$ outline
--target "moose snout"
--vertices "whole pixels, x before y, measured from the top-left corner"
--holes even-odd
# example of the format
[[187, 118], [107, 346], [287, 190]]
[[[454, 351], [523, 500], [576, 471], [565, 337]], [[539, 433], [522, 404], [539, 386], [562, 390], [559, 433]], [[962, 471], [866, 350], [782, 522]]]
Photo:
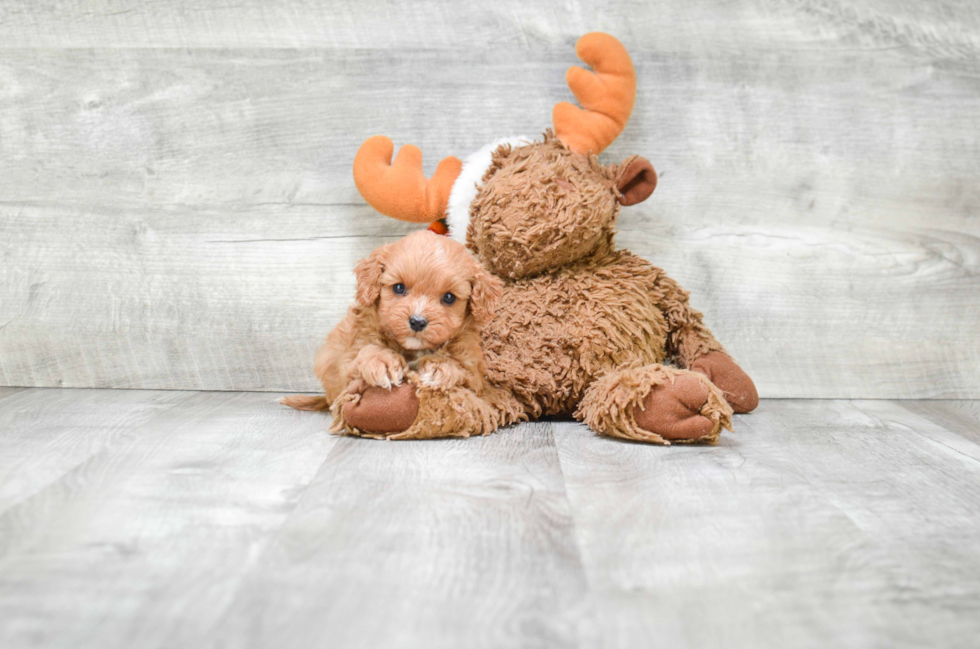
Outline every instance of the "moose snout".
[[428, 324], [428, 320], [424, 317], [417, 315], [412, 315], [409, 319], [409, 323], [410, 327], [413, 331], [418, 332], [422, 331]]

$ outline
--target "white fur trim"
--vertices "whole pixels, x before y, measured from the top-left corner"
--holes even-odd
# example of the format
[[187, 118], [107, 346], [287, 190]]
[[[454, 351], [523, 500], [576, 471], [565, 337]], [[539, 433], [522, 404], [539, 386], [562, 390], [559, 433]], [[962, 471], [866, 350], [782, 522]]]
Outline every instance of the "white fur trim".
[[469, 221], [470, 205], [476, 197], [478, 191], [477, 187], [492, 162], [492, 154], [500, 145], [509, 144], [514, 148], [534, 142], [532, 138], [521, 136], [515, 137], [499, 138], [468, 156], [463, 163], [460, 174], [454, 182], [448, 202], [446, 219], [450, 237], [465, 245]]

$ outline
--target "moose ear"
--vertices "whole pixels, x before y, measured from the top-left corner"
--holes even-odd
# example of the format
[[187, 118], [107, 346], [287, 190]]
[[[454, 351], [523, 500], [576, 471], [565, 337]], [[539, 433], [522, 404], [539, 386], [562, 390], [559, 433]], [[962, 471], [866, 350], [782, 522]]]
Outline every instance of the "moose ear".
[[625, 206], [637, 204], [647, 199], [655, 190], [657, 183], [657, 175], [651, 163], [643, 157], [635, 157], [622, 166], [617, 183], [618, 197], [619, 202]]

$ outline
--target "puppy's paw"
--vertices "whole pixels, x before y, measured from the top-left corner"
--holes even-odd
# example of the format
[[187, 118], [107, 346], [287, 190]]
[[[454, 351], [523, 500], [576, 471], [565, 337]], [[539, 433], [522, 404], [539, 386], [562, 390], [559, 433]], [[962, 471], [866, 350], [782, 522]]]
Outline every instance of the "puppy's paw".
[[441, 389], [446, 389], [464, 383], [466, 376], [465, 371], [455, 363], [447, 362], [432, 362], [423, 366], [419, 372], [419, 384], [425, 387]]
[[404, 378], [405, 366], [389, 359], [378, 358], [364, 364], [361, 368], [361, 376], [367, 385], [388, 389], [401, 385]]
[[377, 347], [366, 347], [358, 353], [356, 365], [359, 376], [367, 385], [387, 389], [401, 385], [407, 368], [405, 359], [390, 350]]

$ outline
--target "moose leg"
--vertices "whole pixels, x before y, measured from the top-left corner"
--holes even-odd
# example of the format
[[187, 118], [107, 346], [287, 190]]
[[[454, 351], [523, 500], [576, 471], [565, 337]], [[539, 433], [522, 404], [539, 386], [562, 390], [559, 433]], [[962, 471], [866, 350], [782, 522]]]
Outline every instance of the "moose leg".
[[634, 440], [661, 444], [716, 441], [723, 427], [731, 430], [732, 407], [725, 401], [721, 391], [702, 374], [658, 364], [632, 366], [613, 371], [600, 378], [589, 387], [575, 414], [599, 434]]
[[[468, 388], [457, 386], [445, 389], [421, 387], [407, 381], [401, 385], [390, 390], [354, 383], [333, 403], [334, 423], [333, 430], [351, 435], [389, 439], [428, 439], [446, 437], [466, 437], [491, 433], [500, 427], [525, 418], [523, 410], [517, 401], [507, 392], [493, 387], [487, 387], [482, 395], [478, 395]], [[412, 381], [418, 377], [408, 376]]]
[[750, 412], [758, 406], [759, 400], [758, 393], [753, 381], [732, 358], [722, 351], [713, 351], [698, 357], [690, 366], [691, 370], [702, 373], [723, 392], [725, 398], [732, 407], [735, 413], [742, 414]]
[[758, 394], [752, 380], [724, 350], [722, 346], [703, 322], [703, 315], [689, 305], [689, 293], [673, 280], [665, 275], [660, 275], [655, 284], [659, 307], [666, 316], [669, 333], [667, 343], [667, 352], [677, 366], [704, 374], [720, 389], [736, 413], [748, 413], [758, 406]]

